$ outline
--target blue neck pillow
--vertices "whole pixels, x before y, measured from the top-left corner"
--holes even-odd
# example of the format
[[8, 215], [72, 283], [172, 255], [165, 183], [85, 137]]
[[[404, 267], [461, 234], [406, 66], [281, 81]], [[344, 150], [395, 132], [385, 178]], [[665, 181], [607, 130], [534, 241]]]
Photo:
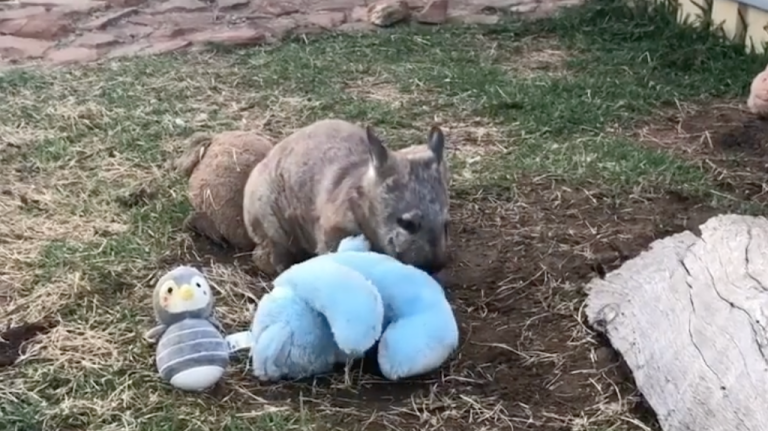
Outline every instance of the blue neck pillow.
[[343, 239], [336, 252], [317, 256], [287, 269], [274, 280], [272, 291], [261, 298], [254, 314], [250, 330], [230, 335], [227, 339], [232, 350], [250, 349], [252, 373], [263, 382], [303, 378], [331, 371], [336, 364], [361, 358], [379, 341], [376, 354], [381, 372], [388, 380], [398, 380], [434, 371], [446, 361], [458, 346], [458, 326], [451, 307], [440, 284], [425, 272], [387, 255], [370, 251], [370, 245], [362, 235]]

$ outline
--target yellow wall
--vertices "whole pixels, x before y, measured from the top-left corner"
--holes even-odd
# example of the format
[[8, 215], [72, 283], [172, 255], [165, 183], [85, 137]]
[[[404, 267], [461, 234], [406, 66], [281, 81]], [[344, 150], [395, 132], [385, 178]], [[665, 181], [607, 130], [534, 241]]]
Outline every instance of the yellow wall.
[[694, 23], [703, 18], [703, 14], [709, 9], [704, 2], [711, 1], [711, 17], [714, 25], [719, 27], [722, 32], [729, 38], [743, 41], [748, 50], [754, 49], [757, 53], [763, 53], [765, 45], [768, 41], [768, 11], [743, 3], [732, 0], [678, 0], [679, 8], [679, 14], [678, 19], [682, 22]]

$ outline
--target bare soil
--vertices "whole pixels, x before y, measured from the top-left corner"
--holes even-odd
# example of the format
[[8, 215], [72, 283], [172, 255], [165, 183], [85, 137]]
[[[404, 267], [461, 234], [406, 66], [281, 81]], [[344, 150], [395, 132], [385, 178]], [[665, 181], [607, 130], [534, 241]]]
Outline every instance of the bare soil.
[[742, 105], [718, 102], [703, 106], [686, 107], [668, 114], [665, 118], [644, 124], [637, 131], [643, 142], [681, 154], [702, 164], [705, 168], [714, 172], [720, 186], [735, 199], [763, 203], [768, 199], [765, 186], [768, 182], [768, 119], [760, 118], [746, 111]]
[[[218, 386], [213, 395], [219, 399], [230, 397], [233, 386], [245, 387], [257, 397], [276, 401], [303, 398], [303, 405], [313, 411], [325, 412], [329, 423], [353, 429], [377, 429], [422, 427], [425, 421], [446, 429], [464, 429], [474, 423], [515, 430], [574, 429], [574, 418], [582, 417], [585, 424], [609, 414], [612, 406], [624, 402], [649, 427], [656, 421], [635, 392], [632, 380], [614, 352], [585, 326], [579, 311], [585, 297], [582, 287], [593, 277], [603, 275], [644, 250], [655, 239], [697, 226], [718, 211], [692, 199], [673, 194], [649, 199], [634, 198], [618, 201], [584, 189], [573, 189], [557, 183], [518, 181], [516, 189], [477, 199], [454, 199], [452, 245], [455, 252], [453, 265], [440, 275], [460, 323], [461, 347], [451, 361], [432, 374], [396, 383], [387, 382], [377, 375], [375, 366], [365, 365], [350, 389], [336, 384], [341, 374], [279, 385], [261, 386], [239, 371]], [[200, 265], [231, 260], [231, 255], [201, 239], [196, 254], [201, 256]], [[386, 414], [394, 408], [408, 414]], [[473, 403], [460, 403], [463, 396]], [[629, 429], [642, 429], [627, 423]], [[369, 425], [365, 419], [376, 417]]]
[[13, 365], [20, 356], [24, 354], [25, 347], [25, 343], [31, 340], [38, 335], [43, 334], [52, 328], [55, 324], [49, 321], [40, 321], [42, 322], [24, 323], [14, 326], [9, 327], [0, 334], [0, 367], [5, 367]]

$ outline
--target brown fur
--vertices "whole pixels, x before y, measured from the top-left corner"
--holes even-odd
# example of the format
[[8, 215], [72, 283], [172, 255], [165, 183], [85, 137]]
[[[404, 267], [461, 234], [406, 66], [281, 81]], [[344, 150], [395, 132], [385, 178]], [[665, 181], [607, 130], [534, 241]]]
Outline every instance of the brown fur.
[[195, 211], [185, 220], [185, 227], [224, 245], [229, 245], [239, 250], [251, 251], [254, 246], [242, 220], [243, 190], [249, 174], [254, 167], [267, 156], [273, 145], [267, 137], [251, 131], [228, 131], [215, 135], [195, 134], [189, 140], [187, 150], [173, 163], [176, 171], [189, 179], [188, 192], [190, 202]]
[[270, 274], [278, 273], [311, 256], [335, 250], [341, 240], [350, 235], [365, 234], [374, 249], [431, 272], [438, 271], [447, 264], [448, 170], [443, 155], [444, 139], [439, 127], [430, 131], [429, 144], [411, 147], [398, 151], [389, 151], [372, 131], [342, 120], [331, 119], [316, 122], [295, 132], [276, 145], [267, 157], [253, 169], [245, 188], [243, 209], [245, 225], [255, 244], [254, 261], [261, 270]]

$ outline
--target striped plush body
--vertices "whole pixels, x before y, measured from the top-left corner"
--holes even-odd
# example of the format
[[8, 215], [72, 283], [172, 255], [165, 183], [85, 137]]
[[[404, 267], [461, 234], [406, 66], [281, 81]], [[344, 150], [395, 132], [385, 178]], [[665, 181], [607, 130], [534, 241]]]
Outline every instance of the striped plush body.
[[222, 328], [213, 315], [213, 292], [203, 274], [195, 268], [187, 266], [180, 266], [167, 273], [159, 279], [155, 287], [153, 297], [153, 306], [158, 324], [144, 335], [150, 343], [156, 343], [156, 366], [161, 378], [177, 388], [189, 391], [201, 391], [211, 387], [222, 377], [229, 363], [230, 348], [222, 333]]
[[211, 386], [217, 382], [223, 375], [229, 363], [229, 352], [228, 345], [219, 331], [208, 320], [196, 318], [189, 318], [180, 321], [168, 327], [158, 343], [156, 351], [156, 365], [161, 377], [176, 387], [186, 390], [194, 390]]

